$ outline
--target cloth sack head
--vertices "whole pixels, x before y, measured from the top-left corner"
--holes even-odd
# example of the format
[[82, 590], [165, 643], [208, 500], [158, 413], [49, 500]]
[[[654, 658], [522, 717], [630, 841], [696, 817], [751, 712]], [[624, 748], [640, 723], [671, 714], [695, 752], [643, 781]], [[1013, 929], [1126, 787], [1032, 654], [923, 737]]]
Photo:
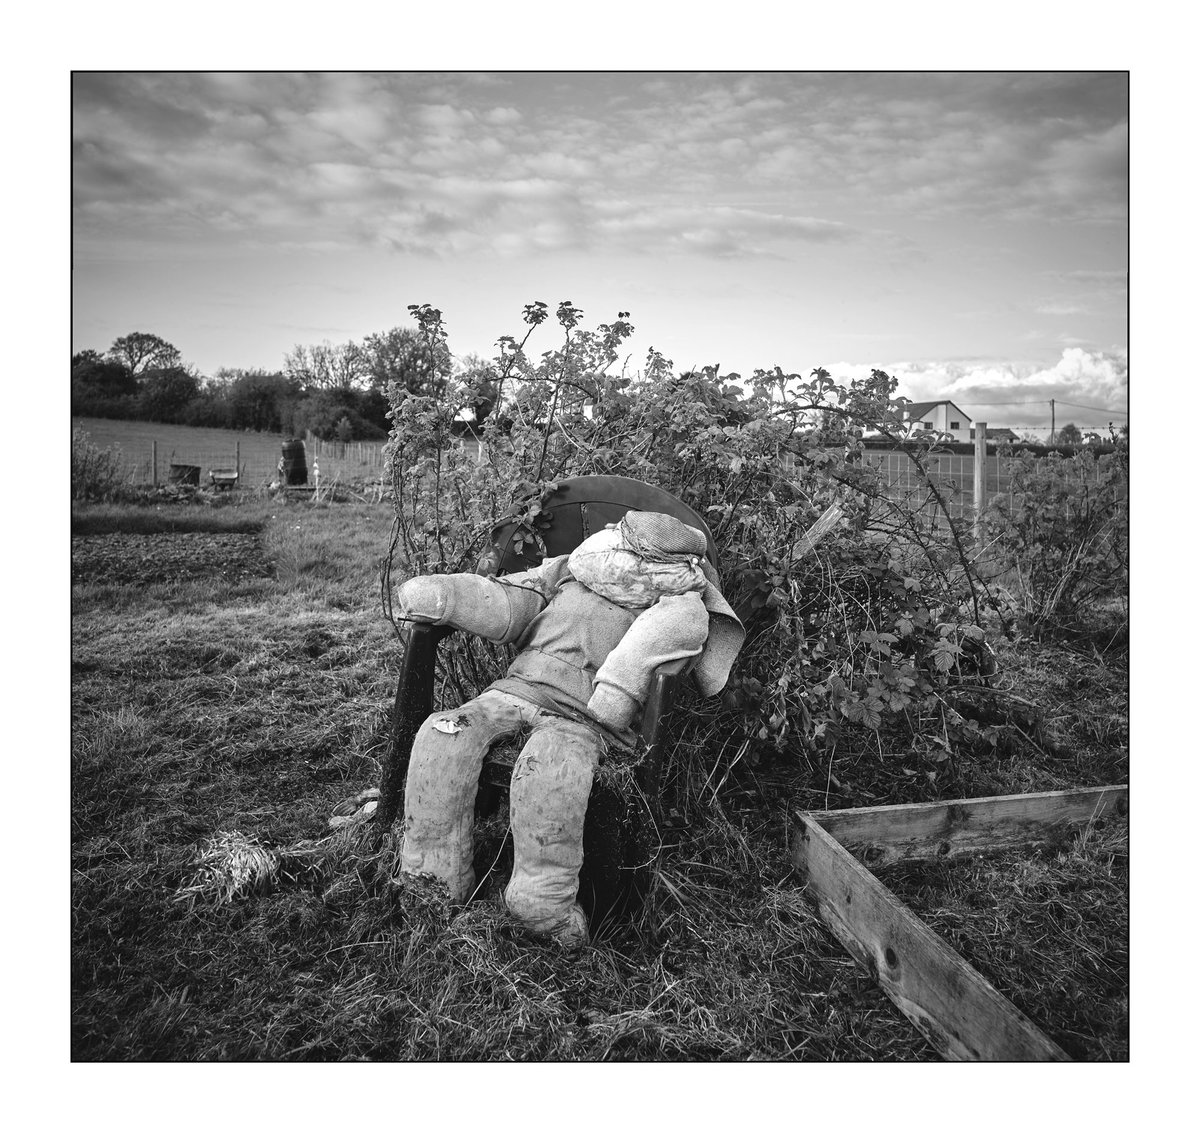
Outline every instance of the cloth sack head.
[[[657, 588], [650, 600], [641, 603], [647, 607], [664, 594], [700, 591], [709, 616], [709, 636], [693, 671], [698, 686], [704, 695], [713, 695], [724, 687], [745, 637], [744, 627], [722, 594], [718, 574], [706, 557], [709, 542], [704, 532], [664, 513], [630, 511], [616, 524], [584, 541], [569, 558], [571, 573], [586, 586], [601, 593], [607, 584], [628, 585], [643, 599]], [[598, 586], [589, 580], [599, 578]]]
[[570, 555], [568, 561], [572, 576], [589, 589], [617, 605], [628, 609], [641, 610], [652, 606], [662, 597], [702, 591], [707, 582], [696, 555], [643, 555], [632, 549], [615, 524], [586, 538]]

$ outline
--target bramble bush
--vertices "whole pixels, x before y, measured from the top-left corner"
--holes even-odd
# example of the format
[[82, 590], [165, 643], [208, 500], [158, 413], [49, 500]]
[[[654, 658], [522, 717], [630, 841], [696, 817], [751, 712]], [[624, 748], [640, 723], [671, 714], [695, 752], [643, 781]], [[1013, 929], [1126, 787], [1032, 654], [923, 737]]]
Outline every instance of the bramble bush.
[[1099, 600], [1127, 594], [1128, 586], [1129, 518], [1128, 513], [1129, 460], [1127, 440], [1113, 433], [1113, 452], [1097, 454], [1083, 448], [1070, 456], [1053, 453], [1038, 460], [1027, 452], [1010, 459], [1011, 500], [1000, 495], [992, 500], [985, 515], [986, 530], [1008, 574], [1015, 612], [1023, 628], [1035, 633], [1068, 628], [1079, 623], [1082, 613]]
[[[775, 369], [722, 377], [715, 367], [677, 374], [673, 362], [652, 348], [640, 373], [617, 369], [621, 345], [633, 331], [627, 311], [593, 331], [580, 327], [582, 312], [566, 300], [554, 312], [559, 345], [536, 356], [526, 350], [532, 333], [553, 317], [543, 302], [525, 306], [523, 337], [503, 336], [492, 367], [448, 378], [436, 396], [390, 387], [392, 432], [385, 450], [396, 510], [392, 547], [383, 572], [383, 600], [390, 617], [391, 563], [405, 575], [474, 570], [496, 522], [517, 513], [523, 538], [539, 544], [542, 504], [561, 479], [594, 473], [629, 476], [665, 488], [705, 516], [721, 553], [722, 589], [747, 626], [747, 640], [724, 694], [692, 706], [681, 746], [704, 747], [710, 764], [802, 759], [824, 785], [838, 753], [873, 751], [912, 764], [903, 773], [944, 779], [957, 754], [993, 743], [995, 735], [958, 710], [952, 692], [963, 683], [977, 687], [990, 657], [983, 630], [992, 601], [934, 484], [925, 476], [930, 498], [946, 518], [934, 526], [915, 509], [889, 498], [879, 471], [861, 459], [863, 431], [874, 428], [898, 440], [908, 434], [892, 403], [896, 382], [882, 371], [843, 387], [819, 368], [806, 377]], [[467, 699], [495, 677], [504, 651], [463, 636], [448, 639], [441, 677], [451, 694]], [[410, 306], [431, 357], [445, 356], [446, 325], [439, 309]], [[844, 514], [814, 554], [804, 555], [803, 533], [835, 502]], [[495, 407], [478, 429], [479, 457], [458, 442], [471, 406], [486, 396]], [[905, 447], [919, 473], [936, 438], [924, 435]]]

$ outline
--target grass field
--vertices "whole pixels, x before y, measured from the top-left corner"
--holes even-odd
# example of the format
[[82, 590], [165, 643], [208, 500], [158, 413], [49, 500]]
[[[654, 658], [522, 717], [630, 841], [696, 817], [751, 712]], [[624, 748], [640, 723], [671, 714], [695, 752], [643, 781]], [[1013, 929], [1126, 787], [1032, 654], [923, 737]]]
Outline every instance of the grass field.
[[[252, 489], [266, 485], [276, 478], [285, 435], [171, 425], [139, 421], [81, 417], [72, 419], [72, 426], [87, 431], [93, 444], [100, 448], [119, 447], [135, 483], [149, 483], [153, 478], [153, 451], [157, 441], [159, 483], [167, 483], [170, 463], [201, 466], [201, 484], [207, 484], [209, 469], [234, 468], [236, 459], [240, 459], [242, 487]], [[321, 468], [323, 482], [339, 477], [345, 482], [363, 478], [378, 478], [379, 466], [323, 454]], [[308, 455], [308, 468], [311, 484], [313, 472], [313, 455]]]
[[[337, 799], [377, 781], [401, 647], [379, 611], [377, 563], [387, 547], [392, 513], [385, 505], [321, 505], [248, 497], [213, 507], [87, 506], [73, 515], [72, 662], [72, 1055], [75, 1060], [707, 1060], [920, 1061], [936, 1055], [818, 922], [789, 863], [788, 837], [795, 808], [852, 805], [794, 763], [710, 769], [703, 751], [687, 753], [692, 822], [670, 833], [645, 907], [631, 919], [609, 924], [576, 959], [521, 935], [505, 917], [494, 880], [464, 912], [448, 922], [433, 909], [397, 917], [386, 882], [396, 851], [344, 835], [323, 841], [325, 870], [281, 876], [278, 884], [227, 903], [188, 898], [203, 846], [223, 831], [274, 848], [327, 838], [325, 819]], [[1128, 781], [1126, 654], [1043, 644], [1002, 650], [1002, 684], [1038, 709], [1044, 728], [986, 761], [959, 769], [955, 794], [1013, 793]], [[1088, 893], [1101, 889], [1112, 910], [1087, 948], [1106, 952], [1101, 983], [1081, 969], [1070, 1017], [1041, 1009], [1028, 988], [1050, 980], [1069, 988], [1080, 958], [1079, 944], [985, 950], [996, 906], [955, 899], [952, 943], [973, 939], [1000, 991], [1025, 995], [1037, 1023], [1079, 1059], [1127, 1058], [1127, 918], [1119, 850], [1106, 841], [1107, 859], [1087, 861]], [[1080, 850], [1070, 846], [1038, 868], [1010, 864], [1012, 874], [988, 884], [1018, 894], [1005, 934], [1020, 936], [1022, 901], [1038, 902], [1053, 879], [1055, 900], [1070, 906]], [[911, 784], [872, 752], [847, 752], [833, 770], [840, 783], [895, 781], [890, 801], [912, 801]], [[167, 557], [176, 541], [184, 571], [144, 573], [135, 585], [105, 574], [113, 555]], [[225, 558], [231, 545], [260, 557], [264, 570], [224, 576]]]

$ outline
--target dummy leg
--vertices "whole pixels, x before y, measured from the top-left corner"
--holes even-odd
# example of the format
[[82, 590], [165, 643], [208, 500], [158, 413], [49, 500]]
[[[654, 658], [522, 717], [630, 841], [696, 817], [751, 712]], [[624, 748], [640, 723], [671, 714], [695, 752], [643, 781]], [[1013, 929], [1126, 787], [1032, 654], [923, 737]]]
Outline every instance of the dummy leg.
[[430, 874], [447, 884], [454, 901], [465, 901], [474, 890], [475, 878], [472, 864], [474, 807], [484, 756], [495, 741], [516, 735], [537, 710], [532, 704], [493, 689], [456, 709], [432, 714], [422, 723], [413, 744], [406, 781], [401, 872], [405, 874]]
[[510, 813], [514, 850], [514, 866], [504, 899], [509, 910], [529, 931], [550, 936], [569, 947], [588, 943], [587, 919], [576, 901], [582, 862], [584, 821], [594, 773], [604, 749], [604, 741], [593, 729], [566, 719], [545, 714], [536, 719], [533, 732], [514, 767], [510, 793]]

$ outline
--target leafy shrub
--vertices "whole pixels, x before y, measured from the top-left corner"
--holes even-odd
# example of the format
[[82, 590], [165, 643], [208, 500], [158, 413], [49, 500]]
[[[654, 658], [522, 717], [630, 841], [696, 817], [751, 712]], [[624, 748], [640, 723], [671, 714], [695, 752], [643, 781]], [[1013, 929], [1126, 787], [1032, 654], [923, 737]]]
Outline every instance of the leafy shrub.
[[129, 480], [129, 472], [119, 446], [101, 449], [90, 440], [90, 434], [76, 427], [72, 434], [71, 461], [71, 493], [73, 501], [86, 502], [114, 501], [123, 497]]
[[[516, 511], [524, 538], [538, 545], [542, 504], [560, 480], [589, 473], [632, 476], [670, 491], [705, 516], [722, 554], [723, 590], [747, 626], [748, 638], [728, 687], [718, 702], [698, 703], [686, 727], [711, 750], [716, 735], [733, 761], [779, 755], [827, 768], [836, 750], [861, 747], [928, 754], [931, 779], [958, 749], [986, 739], [978, 726], [960, 716], [948, 693], [965, 677], [974, 682], [987, 655], [983, 626], [989, 598], [964, 549], [962, 533], [948, 520], [933, 530], [914, 508], [890, 499], [878, 470], [861, 460], [863, 431], [872, 427], [900, 440], [905, 428], [892, 402], [896, 382], [880, 370], [843, 388], [819, 368], [808, 377], [758, 369], [750, 380], [712, 368], [677, 374], [671, 361], [652, 349], [640, 374], [613, 373], [621, 345], [633, 330], [626, 313], [590, 332], [579, 327], [581, 312], [567, 300], [555, 312], [562, 336], [560, 346], [533, 359], [524, 351], [530, 336], [551, 314], [542, 302], [525, 307], [523, 338], [503, 337], [493, 368], [450, 375], [439, 393], [418, 395], [393, 383], [389, 390], [393, 425], [386, 452], [396, 511], [392, 555], [406, 576], [474, 569], [494, 524]], [[456, 696], [469, 697], [494, 678], [501, 651], [470, 639], [451, 638], [443, 675]], [[464, 410], [486, 394], [496, 405], [482, 426], [479, 458], [457, 442]], [[446, 331], [440, 310], [424, 305], [411, 307], [432, 359], [441, 353]], [[816, 555], [806, 555], [803, 533], [834, 503], [843, 515]], [[907, 449], [919, 473], [936, 438], [926, 435]], [[947, 511], [935, 486], [925, 477], [929, 500]], [[384, 570], [385, 606], [394, 581]]]
[[1011, 498], [995, 497], [986, 514], [987, 531], [1011, 578], [1018, 614], [1026, 628], [1035, 632], [1072, 625], [1091, 602], [1127, 592], [1129, 532], [1128, 505], [1128, 446], [1123, 441], [1110, 453], [1094, 456], [1085, 450], [1068, 457], [1053, 453], [1039, 460], [1027, 452], [1010, 460]]

